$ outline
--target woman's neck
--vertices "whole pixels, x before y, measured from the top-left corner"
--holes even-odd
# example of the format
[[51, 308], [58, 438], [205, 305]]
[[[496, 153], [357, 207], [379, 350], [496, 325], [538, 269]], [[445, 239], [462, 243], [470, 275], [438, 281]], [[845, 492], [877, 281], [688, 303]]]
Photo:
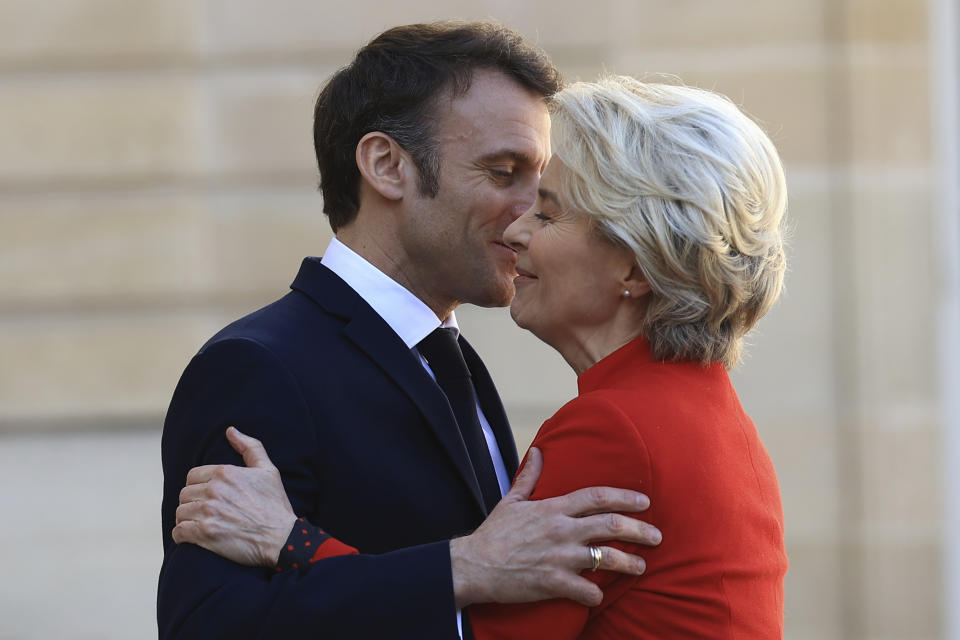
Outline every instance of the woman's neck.
[[606, 323], [596, 327], [569, 330], [566, 335], [553, 338], [538, 336], [557, 350], [578, 376], [598, 362], [641, 335], [642, 310], [633, 305], [625, 307]]

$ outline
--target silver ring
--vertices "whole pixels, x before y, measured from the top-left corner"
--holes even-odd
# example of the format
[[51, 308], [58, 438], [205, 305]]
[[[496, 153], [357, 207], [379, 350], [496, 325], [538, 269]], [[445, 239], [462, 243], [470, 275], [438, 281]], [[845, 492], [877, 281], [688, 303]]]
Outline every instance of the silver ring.
[[590, 571], [596, 571], [600, 565], [602, 558], [602, 552], [600, 548], [592, 545], [588, 547], [590, 553], [592, 562], [592, 566]]

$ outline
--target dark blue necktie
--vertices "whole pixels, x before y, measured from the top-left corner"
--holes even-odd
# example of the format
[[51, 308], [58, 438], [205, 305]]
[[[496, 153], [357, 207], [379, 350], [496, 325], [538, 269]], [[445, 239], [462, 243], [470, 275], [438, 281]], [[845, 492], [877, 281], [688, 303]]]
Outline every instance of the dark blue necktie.
[[477, 398], [470, 373], [458, 343], [456, 329], [439, 327], [417, 345], [418, 351], [427, 361], [440, 387], [446, 396], [452, 409], [478, 481], [488, 512], [500, 501], [501, 494], [490, 453], [477, 415]]

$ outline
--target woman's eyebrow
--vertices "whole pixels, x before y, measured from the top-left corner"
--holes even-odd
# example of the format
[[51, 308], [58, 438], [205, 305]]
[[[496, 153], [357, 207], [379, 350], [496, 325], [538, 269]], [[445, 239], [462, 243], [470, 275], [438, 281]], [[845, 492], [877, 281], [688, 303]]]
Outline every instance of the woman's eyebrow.
[[542, 188], [538, 188], [538, 193], [541, 198], [546, 200], [550, 200], [554, 204], [559, 207], [560, 206], [559, 199], [556, 193], [552, 191]]

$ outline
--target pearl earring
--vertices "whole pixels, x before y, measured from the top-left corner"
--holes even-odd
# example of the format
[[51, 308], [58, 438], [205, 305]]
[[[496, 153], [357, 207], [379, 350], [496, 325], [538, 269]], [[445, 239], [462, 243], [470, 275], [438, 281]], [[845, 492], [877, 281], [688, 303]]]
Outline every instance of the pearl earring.
[[631, 295], [629, 290], [625, 290], [623, 293], [623, 297], [625, 298], [629, 298], [630, 296]]

